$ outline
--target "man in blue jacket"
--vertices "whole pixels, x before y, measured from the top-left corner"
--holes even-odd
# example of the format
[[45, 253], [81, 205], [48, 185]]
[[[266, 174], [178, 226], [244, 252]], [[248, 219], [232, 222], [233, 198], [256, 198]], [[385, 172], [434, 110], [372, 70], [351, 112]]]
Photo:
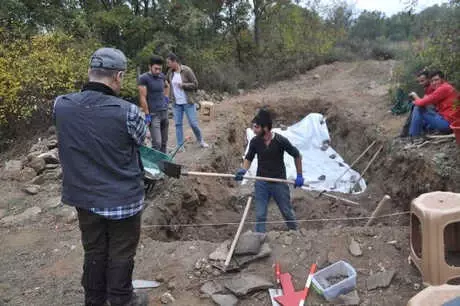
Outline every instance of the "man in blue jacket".
[[63, 170], [62, 202], [77, 209], [84, 253], [82, 284], [85, 290], [85, 306], [120, 305], [147, 305], [146, 297], [133, 293], [132, 280], [135, 253], [139, 241], [141, 225], [141, 214], [144, 198], [143, 171], [138, 148], [143, 142], [146, 132], [146, 126], [139, 110], [136, 106], [117, 97], [120, 91], [127, 64], [126, 56], [120, 50], [109, 48], [100, 48], [92, 55], [89, 64], [89, 82], [84, 86], [82, 91], [60, 96], [55, 101], [53, 116], [57, 131], [59, 146], [59, 155]]

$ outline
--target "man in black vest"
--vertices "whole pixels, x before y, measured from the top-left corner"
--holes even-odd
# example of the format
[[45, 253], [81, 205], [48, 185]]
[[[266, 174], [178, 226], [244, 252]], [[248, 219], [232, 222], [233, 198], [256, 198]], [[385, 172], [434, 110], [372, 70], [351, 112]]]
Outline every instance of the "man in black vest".
[[59, 145], [59, 155], [63, 170], [62, 202], [77, 208], [84, 252], [84, 259], [82, 285], [85, 291], [85, 305], [89, 306], [108, 305], [147, 305], [147, 298], [133, 293], [132, 282], [132, 274], [134, 266], [134, 258], [139, 239], [144, 196], [143, 181], [143, 170], [138, 149], [143, 142], [146, 132], [146, 125], [137, 106], [118, 98], [127, 65], [126, 57], [120, 50], [109, 48], [101, 48], [92, 55], [89, 64], [89, 82], [84, 86], [83, 91], [60, 96], [55, 101], [53, 116], [57, 129]]

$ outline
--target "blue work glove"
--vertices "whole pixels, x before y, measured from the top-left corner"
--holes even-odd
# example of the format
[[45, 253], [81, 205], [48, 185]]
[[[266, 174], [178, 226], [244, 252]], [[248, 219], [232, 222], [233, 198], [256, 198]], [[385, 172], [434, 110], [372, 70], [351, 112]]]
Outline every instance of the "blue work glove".
[[245, 174], [246, 174], [247, 170], [243, 168], [240, 168], [236, 171], [234, 179], [237, 181], [242, 181]]
[[294, 187], [296, 188], [298, 187], [302, 187], [304, 184], [304, 179], [302, 175], [303, 174], [297, 174], [297, 177], [296, 178]]
[[148, 125], [150, 124], [152, 120], [152, 116], [150, 114], [146, 114], [144, 122], [146, 122], [144, 123]]

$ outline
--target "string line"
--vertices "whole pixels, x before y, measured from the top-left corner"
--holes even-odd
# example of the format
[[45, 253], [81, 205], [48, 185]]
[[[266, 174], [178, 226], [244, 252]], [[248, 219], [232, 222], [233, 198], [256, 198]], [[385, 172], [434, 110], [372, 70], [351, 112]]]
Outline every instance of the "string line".
[[[342, 218], [333, 218], [311, 219], [301, 219], [293, 221], [278, 220], [276, 221], [269, 221], [263, 222], [266, 224], [284, 224], [287, 222], [295, 222], [299, 223], [314, 222], [331, 222], [350, 221], [367, 220], [373, 217], [344, 217]], [[194, 223], [184, 224], [163, 224], [143, 225], [142, 228], [165, 227], [197, 227], [216, 226], [235, 225], [239, 225], [239, 222], [229, 222], [225, 223], [202, 223], [198, 224], [198, 223], [192, 224]], [[406, 211], [402, 212], [383, 215], [373, 218], [375, 219], [379, 219], [410, 214], [410, 211]], [[261, 222], [251, 221], [247, 221], [246, 224], [256, 224]]]

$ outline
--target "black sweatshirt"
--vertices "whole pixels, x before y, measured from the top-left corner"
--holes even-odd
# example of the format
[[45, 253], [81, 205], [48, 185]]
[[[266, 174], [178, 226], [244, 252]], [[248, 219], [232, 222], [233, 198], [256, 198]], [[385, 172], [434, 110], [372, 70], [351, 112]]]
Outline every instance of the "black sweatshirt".
[[298, 149], [292, 145], [288, 139], [278, 134], [274, 133], [274, 136], [269, 145], [266, 146], [262, 137], [254, 137], [250, 143], [248, 152], [244, 158], [252, 162], [257, 153], [258, 163], [257, 176], [261, 176], [275, 178], [286, 179], [286, 171], [283, 157], [285, 151], [293, 157], [296, 158], [300, 156]]

